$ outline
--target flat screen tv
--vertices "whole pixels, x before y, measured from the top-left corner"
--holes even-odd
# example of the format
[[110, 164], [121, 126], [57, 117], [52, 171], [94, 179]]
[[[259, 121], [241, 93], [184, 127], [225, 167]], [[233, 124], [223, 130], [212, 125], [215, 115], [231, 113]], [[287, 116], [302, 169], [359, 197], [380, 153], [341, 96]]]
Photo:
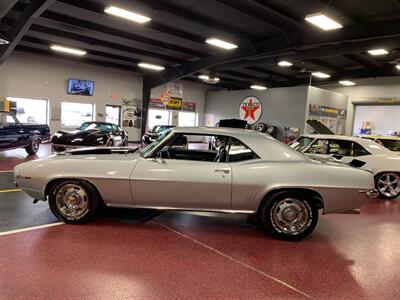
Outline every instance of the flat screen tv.
[[67, 92], [68, 94], [77, 95], [89, 96], [93, 96], [94, 86], [94, 81], [89, 80], [69, 79], [68, 81]]

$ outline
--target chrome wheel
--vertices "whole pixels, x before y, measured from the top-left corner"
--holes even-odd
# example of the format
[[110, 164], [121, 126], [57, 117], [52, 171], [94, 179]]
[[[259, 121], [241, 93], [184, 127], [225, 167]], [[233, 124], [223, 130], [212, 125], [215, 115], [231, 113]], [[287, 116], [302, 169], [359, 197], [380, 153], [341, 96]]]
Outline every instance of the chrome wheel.
[[86, 192], [82, 187], [77, 184], [70, 183], [64, 185], [59, 188], [56, 194], [56, 206], [59, 212], [67, 219], [77, 220], [85, 216], [88, 212], [88, 196]]
[[394, 173], [385, 173], [381, 175], [380, 175], [377, 181], [377, 187], [381, 195], [388, 198], [393, 198], [399, 195], [400, 193], [400, 176]]
[[311, 209], [308, 204], [304, 202], [294, 198], [286, 198], [279, 201], [274, 204], [271, 211], [271, 216], [273, 223], [277, 229], [288, 235], [297, 235], [303, 232], [307, 228], [311, 221], [312, 215]]

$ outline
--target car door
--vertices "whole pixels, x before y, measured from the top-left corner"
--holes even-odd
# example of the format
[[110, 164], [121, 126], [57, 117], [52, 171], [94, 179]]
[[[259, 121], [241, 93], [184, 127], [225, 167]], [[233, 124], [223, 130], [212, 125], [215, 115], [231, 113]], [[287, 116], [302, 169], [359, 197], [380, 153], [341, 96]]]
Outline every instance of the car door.
[[22, 127], [16, 119], [11, 115], [7, 113], [2, 113], [1, 119], [0, 134], [0, 145], [1, 149], [13, 148], [23, 146], [23, 140], [24, 136]]
[[[231, 167], [228, 162], [219, 161], [211, 161], [209, 155], [212, 150], [202, 150], [197, 153], [203, 152], [205, 160], [199, 160], [195, 150], [187, 149], [191, 154], [185, 157], [185, 149], [179, 149], [179, 159], [171, 159], [166, 157], [160, 158], [153, 157], [140, 159], [131, 175], [131, 187], [133, 198], [135, 205], [143, 207], [169, 207], [183, 209], [214, 209], [218, 210], [231, 208], [231, 194], [232, 176]], [[205, 149], [207, 149], [208, 144], [205, 144]], [[188, 148], [191, 147], [190, 141]], [[159, 155], [160, 152], [154, 155]]]

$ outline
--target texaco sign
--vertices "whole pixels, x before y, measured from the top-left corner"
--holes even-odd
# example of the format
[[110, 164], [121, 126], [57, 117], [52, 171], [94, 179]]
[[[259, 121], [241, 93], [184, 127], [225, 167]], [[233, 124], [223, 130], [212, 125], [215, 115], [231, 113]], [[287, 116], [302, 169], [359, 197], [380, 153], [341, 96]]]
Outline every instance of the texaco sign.
[[239, 115], [241, 120], [243, 120], [247, 121], [250, 125], [254, 124], [260, 119], [262, 112], [262, 105], [260, 100], [256, 97], [252, 96], [247, 96], [249, 97], [244, 98], [240, 104], [239, 109]]

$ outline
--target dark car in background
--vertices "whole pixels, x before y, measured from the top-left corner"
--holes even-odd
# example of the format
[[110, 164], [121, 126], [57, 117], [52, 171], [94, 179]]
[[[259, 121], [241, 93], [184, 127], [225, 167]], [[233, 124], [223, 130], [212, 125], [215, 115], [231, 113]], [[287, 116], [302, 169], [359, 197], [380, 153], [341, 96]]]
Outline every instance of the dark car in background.
[[70, 148], [90, 147], [97, 146], [128, 146], [128, 134], [118, 126], [112, 123], [100, 122], [84, 122], [77, 130], [71, 131], [57, 131], [51, 139], [52, 149], [56, 152], [60, 152], [65, 151]]
[[0, 151], [9, 150], [19, 148], [24, 148], [29, 155], [33, 155], [37, 153], [39, 146], [41, 142], [46, 141], [50, 139], [50, 127], [46, 124], [41, 125], [39, 124], [26, 124], [20, 123], [15, 114], [5, 111], [0, 111]]

